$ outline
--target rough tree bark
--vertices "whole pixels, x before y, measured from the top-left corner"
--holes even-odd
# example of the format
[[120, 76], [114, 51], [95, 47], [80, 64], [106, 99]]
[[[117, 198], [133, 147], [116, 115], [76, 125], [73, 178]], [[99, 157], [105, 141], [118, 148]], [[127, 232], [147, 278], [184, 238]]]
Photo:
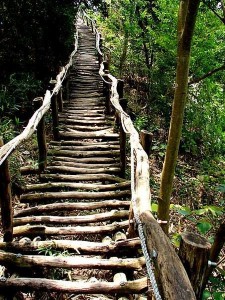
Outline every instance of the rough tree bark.
[[162, 223], [162, 227], [165, 233], [168, 233], [169, 221], [169, 210], [174, 174], [177, 160], [183, 122], [184, 112], [188, 88], [188, 80], [191, 45], [200, 0], [180, 0], [180, 3], [178, 19], [178, 41], [176, 79], [175, 90], [170, 127], [166, 152], [162, 173], [160, 188], [160, 197], [161, 201], [159, 202], [158, 215], [159, 220], [167, 221], [167, 224]]

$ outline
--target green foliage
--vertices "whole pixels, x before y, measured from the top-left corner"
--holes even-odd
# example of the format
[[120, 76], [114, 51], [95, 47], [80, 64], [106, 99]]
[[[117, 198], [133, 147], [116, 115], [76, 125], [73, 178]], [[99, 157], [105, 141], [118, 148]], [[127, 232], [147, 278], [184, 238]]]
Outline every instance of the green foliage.
[[175, 210], [195, 226], [201, 234], [206, 235], [209, 239], [210, 242], [212, 239], [212, 235], [210, 235], [210, 231], [217, 226], [220, 221], [223, 217], [225, 212], [224, 207], [214, 205], [204, 206], [199, 209], [195, 210], [192, 210], [188, 207], [179, 205], [171, 204], [171, 209]]
[[15, 137], [15, 127], [12, 120], [8, 118], [1, 118], [0, 121], [0, 133], [1, 135], [4, 139], [4, 143], [6, 143], [11, 140], [11, 139]]
[[0, 96], [0, 117], [6, 116], [11, 117], [14, 121], [15, 125], [20, 126], [20, 119], [18, 118], [23, 118], [25, 114], [29, 111], [29, 115], [33, 111], [32, 106], [32, 102], [33, 98], [41, 92], [41, 81], [35, 79], [34, 75], [29, 73], [15, 73], [10, 75], [8, 85], [1, 85]]

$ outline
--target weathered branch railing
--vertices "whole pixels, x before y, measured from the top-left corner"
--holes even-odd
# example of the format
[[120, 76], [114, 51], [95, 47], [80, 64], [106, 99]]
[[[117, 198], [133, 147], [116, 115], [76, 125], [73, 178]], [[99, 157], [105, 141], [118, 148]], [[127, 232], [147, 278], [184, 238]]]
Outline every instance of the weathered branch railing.
[[[151, 212], [151, 196], [149, 182], [149, 164], [148, 155], [144, 150], [140, 139], [139, 135], [134, 126], [128, 114], [124, 111], [122, 106], [123, 92], [121, 92], [121, 85], [120, 81], [110, 74], [108, 68], [108, 61], [104, 62], [101, 44], [100, 40], [101, 36], [96, 27], [96, 24], [86, 13], [82, 12], [83, 18], [93, 28], [96, 35], [96, 45], [100, 58], [100, 69], [99, 73], [109, 91], [110, 101], [115, 110], [117, 121], [121, 125], [120, 128], [123, 132], [122, 137], [124, 144], [124, 135], [129, 135], [130, 139], [131, 157], [131, 183], [132, 191], [131, 214], [134, 218], [138, 231], [144, 255], [146, 260], [146, 264], [151, 283], [153, 288], [156, 300], [162, 299], [173, 300], [194, 300], [196, 297], [187, 274], [181, 261], [172, 246], [170, 241], [161, 228], [159, 224], [161, 220], [155, 220]], [[126, 154], [122, 148], [123, 153], [121, 156], [121, 166], [125, 167]], [[151, 268], [154, 263], [157, 285]], [[145, 140], [144, 133], [142, 133], [142, 140]]]
[[71, 54], [68, 62], [66, 66], [62, 68], [56, 78], [55, 85], [52, 91], [47, 90], [45, 94], [44, 99], [39, 97], [34, 100], [35, 109], [37, 109], [29, 121], [23, 132], [4, 145], [2, 140], [0, 140], [0, 176], [1, 178], [0, 195], [1, 213], [4, 237], [4, 241], [12, 241], [13, 235], [12, 233], [13, 229], [13, 223], [12, 202], [10, 186], [10, 178], [7, 160], [14, 150], [24, 141], [28, 139], [37, 131], [37, 137], [39, 152], [39, 171], [43, 171], [46, 165], [47, 157], [47, 153], [45, 137], [45, 128], [44, 117], [51, 107], [52, 108], [53, 130], [54, 139], [58, 139], [59, 132], [58, 125], [58, 113], [57, 115], [58, 107], [62, 110], [62, 85], [69, 69], [72, 65], [73, 59], [78, 47], [78, 33], [76, 29], [74, 37], [75, 41], [74, 46], [74, 50]]

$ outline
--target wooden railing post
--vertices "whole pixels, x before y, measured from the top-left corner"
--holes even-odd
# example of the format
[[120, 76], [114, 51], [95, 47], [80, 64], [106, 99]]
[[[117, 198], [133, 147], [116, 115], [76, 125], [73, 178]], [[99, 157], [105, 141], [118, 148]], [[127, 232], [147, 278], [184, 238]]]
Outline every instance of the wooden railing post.
[[58, 100], [58, 108], [59, 112], [62, 112], [63, 110], [63, 100], [62, 87], [61, 87], [58, 93], [57, 102]]
[[[121, 177], [125, 178], [126, 164], [126, 134], [123, 129], [121, 117], [120, 115], [119, 136], [120, 134], [120, 158], [121, 174], [120, 172]], [[127, 109], [127, 99], [122, 98], [121, 100], [120, 98], [120, 104], [125, 113]]]
[[205, 275], [208, 269], [208, 260], [209, 262], [211, 244], [207, 240], [207, 239], [203, 237], [198, 234], [190, 232], [184, 232], [181, 236], [181, 242], [178, 254], [182, 262], [187, 273], [191, 283], [197, 299], [201, 299], [203, 291], [205, 287], [205, 283], [204, 281]]
[[69, 72], [68, 70], [67, 75], [65, 86], [65, 94], [66, 94], [65, 98], [68, 103], [70, 99], [70, 97], [69, 88], [70, 90], [69, 84], [69, 80], [68, 75], [69, 77]]
[[[102, 39], [101, 34], [99, 34], [100, 38], [99, 39], [99, 48], [102, 53], [103, 51], [103, 37]], [[103, 57], [99, 52], [98, 56], [99, 62], [99, 67], [103, 61]], [[107, 69], [105, 66], [105, 70], [109, 70], [108, 66]]]
[[[46, 136], [45, 121], [45, 117], [43, 116], [39, 123], [37, 127], [37, 138], [39, 153], [39, 158], [38, 163], [40, 173], [41, 172], [45, 170], [47, 163], [47, 153]], [[43, 103], [43, 99], [42, 97], [38, 97], [33, 100], [35, 110], [36, 110], [41, 107]]]
[[[110, 104], [110, 92], [109, 85], [108, 83], [103, 81], [103, 94], [106, 99], [106, 115], [110, 115], [111, 111]], [[108, 78], [108, 76], [103, 76], [104, 80], [106, 81], [110, 80]], [[110, 73], [109, 72], [108, 70], [104, 70], [104, 72], [106, 75]]]
[[[0, 196], [1, 214], [3, 233], [3, 238], [4, 242], [11, 242], [13, 239], [13, 218], [12, 199], [11, 192], [10, 175], [9, 171], [8, 162], [6, 159], [0, 166]], [[3, 140], [0, 136], [0, 146], [3, 146]]]
[[119, 99], [123, 98], [124, 96], [124, 81], [120, 79], [118, 79], [117, 87], [117, 91], [119, 95]]
[[149, 158], [149, 156], [151, 151], [152, 140], [153, 136], [152, 133], [149, 132], [145, 130], [141, 130], [140, 133], [140, 141], [143, 148], [147, 154]]
[[58, 111], [58, 107], [57, 94], [54, 94], [51, 99], [52, 118], [53, 126], [53, 134], [54, 140], [59, 140], [59, 126]]

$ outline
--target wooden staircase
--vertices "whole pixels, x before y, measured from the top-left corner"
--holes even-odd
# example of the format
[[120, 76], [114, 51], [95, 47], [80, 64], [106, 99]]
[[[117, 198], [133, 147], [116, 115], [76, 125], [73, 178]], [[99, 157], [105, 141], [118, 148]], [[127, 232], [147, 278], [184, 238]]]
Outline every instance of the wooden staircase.
[[[147, 279], [145, 273], [145, 260], [141, 251], [139, 238], [129, 238], [126, 234], [129, 224], [130, 188], [130, 181], [121, 178], [119, 136], [113, 129], [113, 118], [105, 115], [105, 98], [103, 94], [103, 82], [98, 73], [99, 67], [95, 46], [95, 37], [87, 26], [82, 24], [78, 26], [79, 36], [79, 48], [69, 75], [69, 81], [70, 99], [64, 104], [64, 108], [60, 115], [60, 139], [56, 141], [51, 141], [49, 146], [47, 167], [41, 175], [38, 182], [26, 185], [20, 201], [26, 204], [26, 208], [14, 212], [14, 227], [13, 231], [14, 239], [11, 243], [0, 242], [0, 264], [7, 268], [6, 276], [0, 279], [0, 292], [6, 294], [9, 300], [13, 295], [19, 299], [148, 299], [143, 295], [147, 290]], [[85, 298], [84, 294], [90, 295]]]

